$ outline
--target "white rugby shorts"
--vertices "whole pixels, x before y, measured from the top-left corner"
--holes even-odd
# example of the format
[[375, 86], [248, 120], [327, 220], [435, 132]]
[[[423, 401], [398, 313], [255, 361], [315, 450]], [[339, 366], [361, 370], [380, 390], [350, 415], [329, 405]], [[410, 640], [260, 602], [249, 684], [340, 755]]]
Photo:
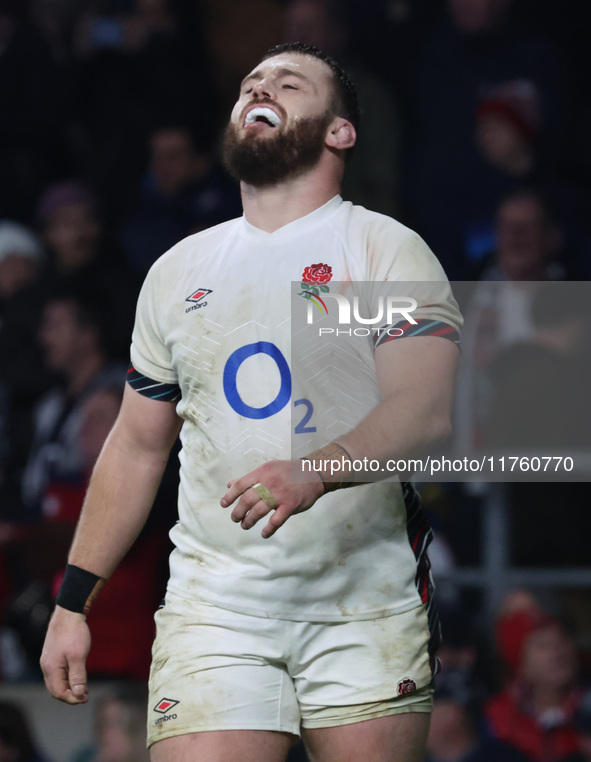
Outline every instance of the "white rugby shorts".
[[157, 633], [153, 648], [148, 715], [148, 746], [164, 738], [203, 731], [249, 729], [279, 731], [300, 735], [300, 728], [331, 727], [403, 712], [430, 712], [432, 707], [432, 677], [428, 647], [430, 635], [424, 605], [398, 615], [372, 620], [322, 623], [312, 623], [254, 617], [218, 608], [203, 602], [190, 601], [168, 593], [165, 606], [156, 613]]

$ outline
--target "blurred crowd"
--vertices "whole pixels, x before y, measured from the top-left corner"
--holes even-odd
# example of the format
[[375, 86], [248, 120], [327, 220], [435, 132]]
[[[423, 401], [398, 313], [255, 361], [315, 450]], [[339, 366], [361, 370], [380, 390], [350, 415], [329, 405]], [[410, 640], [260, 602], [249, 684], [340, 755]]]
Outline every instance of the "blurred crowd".
[[[587, 43], [591, 6], [587, 0], [0, 0], [0, 680], [20, 681], [40, 678], [36, 662], [90, 472], [120, 405], [138, 287], [153, 261], [182, 237], [241, 214], [238, 186], [228, 177], [218, 158], [218, 145], [241, 78], [278, 41], [302, 39], [341, 60], [359, 88], [364, 120], [342, 196], [369, 208], [398, 218], [427, 239], [451, 279], [479, 281], [469, 304], [471, 333], [464, 354], [479, 374], [485, 366], [501, 386], [492, 421], [502, 421], [503, 388], [515, 389], [514, 379], [495, 376], [495, 357], [516, 342], [535, 342], [536, 352], [530, 383], [546, 375], [549, 363], [573, 349], [564, 339], [574, 320], [584, 321], [575, 336], [579, 353], [589, 344], [589, 314], [563, 306], [559, 348], [532, 290], [519, 288], [523, 282], [585, 281], [591, 272], [591, 47]], [[429, 747], [430, 761], [591, 759], [591, 699], [585, 697], [584, 670], [575, 657], [580, 638], [531, 600], [500, 613], [496, 631], [500, 666], [495, 679], [479, 674], [478, 638], [471, 624], [455, 646], [452, 634], [442, 655], [443, 667]], [[145, 680], [153, 631], [153, 610], [162, 596], [166, 579], [167, 530], [175, 520], [175, 452], [148, 525], [90, 613], [95, 643], [89, 665], [91, 676]], [[512, 496], [518, 536], [535, 537], [521, 546], [522, 563], [589, 563], [585, 538], [563, 535], [569, 550], [561, 554], [552, 514], [568, 505], [574, 522], [584, 518], [585, 492], [582, 488], [518, 491]], [[580, 416], [589, 378], [574, 366], [570, 379], [578, 375], [567, 426], [581, 432], [579, 446], [589, 446], [587, 416]], [[467, 401], [458, 423], [467, 438], [482, 435], [479, 411], [490, 408], [479, 399]], [[491, 281], [517, 284], [500, 308], [487, 286]], [[523, 384], [522, 414], [540, 422], [548, 412], [527, 407], [528, 384]], [[3, 756], [3, 747], [18, 743], [0, 733], [0, 759], [37, 759], [30, 755]], [[538, 508], [547, 519], [539, 522], [537, 540], [531, 518]], [[459, 520], [457, 548], [470, 533]], [[492, 442], [508, 430], [485, 429]]]

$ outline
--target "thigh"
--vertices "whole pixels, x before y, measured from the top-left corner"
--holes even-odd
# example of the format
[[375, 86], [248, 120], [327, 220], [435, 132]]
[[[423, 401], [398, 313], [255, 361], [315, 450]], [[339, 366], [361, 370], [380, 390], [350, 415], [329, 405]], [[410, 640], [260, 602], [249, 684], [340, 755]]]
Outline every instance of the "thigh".
[[304, 731], [304, 739], [312, 762], [376, 762], [422, 762], [425, 754], [430, 715], [426, 713], [416, 712], [392, 715], [346, 725], [324, 728], [309, 729]]
[[214, 731], [170, 737], [155, 743], [150, 750], [150, 762], [285, 762], [290, 747], [295, 738], [285, 733], [265, 731], [251, 731], [235, 730], [233, 731]]
[[[210, 736], [209, 744], [217, 734], [213, 731], [274, 731], [270, 737], [281, 734], [299, 735], [300, 715], [293, 683], [279, 657], [282, 634], [276, 630], [283, 624], [230, 612], [211, 606], [167, 596], [166, 606], [156, 613], [157, 634], [153, 649], [148, 712], [148, 746], [167, 739], [203, 733]], [[197, 744], [206, 742], [198, 740], [175, 742]]]

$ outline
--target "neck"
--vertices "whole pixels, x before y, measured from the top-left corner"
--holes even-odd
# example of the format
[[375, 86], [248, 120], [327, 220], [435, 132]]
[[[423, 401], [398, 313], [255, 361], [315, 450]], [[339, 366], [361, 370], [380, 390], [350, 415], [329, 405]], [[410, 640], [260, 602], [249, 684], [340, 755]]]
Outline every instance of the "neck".
[[321, 161], [315, 168], [299, 176], [273, 186], [263, 187], [255, 187], [241, 182], [242, 202], [246, 219], [252, 225], [266, 232], [273, 232], [283, 226], [312, 212], [323, 205], [340, 192], [340, 166], [327, 166], [327, 161]]

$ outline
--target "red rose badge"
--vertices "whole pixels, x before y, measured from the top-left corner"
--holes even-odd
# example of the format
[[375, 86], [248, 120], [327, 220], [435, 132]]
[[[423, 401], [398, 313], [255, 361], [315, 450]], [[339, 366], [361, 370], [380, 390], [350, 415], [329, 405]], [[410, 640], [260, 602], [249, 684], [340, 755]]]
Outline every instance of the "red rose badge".
[[[298, 295], [313, 301], [316, 296], [327, 314], [326, 306], [320, 297], [320, 293], [328, 293], [330, 289], [326, 284], [332, 279], [332, 269], [329, 265], [322, 263], [319, 263], [306, 266], [302, 275], [301, 290]], [[318, 302], [315, 303], [318, 307]]]
[[405, 678], [398, 683], [398, 695], [404, 695], [415, 692], [417, 688], [415, 681], [409, 678]]
[[302, 275], [302, 282], [310, 284], [323, 284], [329, 282], [332, 277], [332, 269], [328, 264], [318, 263], [306, 267]]

